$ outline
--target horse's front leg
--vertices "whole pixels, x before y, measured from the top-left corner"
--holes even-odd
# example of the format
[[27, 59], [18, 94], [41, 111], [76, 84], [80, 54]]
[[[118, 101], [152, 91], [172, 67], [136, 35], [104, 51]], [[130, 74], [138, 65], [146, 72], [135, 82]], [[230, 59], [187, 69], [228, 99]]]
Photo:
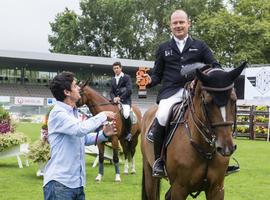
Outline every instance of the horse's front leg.
[[99, 182], [100, 180], [101, 182], [102, 177], [104, 174], [104, 144], [100, 143], [102, 144], [98, 144], [99, 156], [99, 170], [98, 174], [95, 179], [95, 180]]
[[131, 144], [131, 150], [130, 148], [131, 154], [131, 174], [136, 174], [135, 158], [136, 147], [138, 143], [138, 133], [136, 133], [137, 137], [135, 138], [134, 136], [134, 139]]
[[115, 166], [115, 181], [117, 182], [121, 182], [120, 172], [120, 168], [119, 159], [118, 152], [119, 146], [118, 139], [119, 138], [115, 137], [113, 138], [112, 139], [113, 155], [113, 162]]
[[217, 185], [216, 185], [212, 187], [209, 187], [205, 193], [206, 195], [206, 199], [209, 200], [224, 200], [224, 183], [221, 184]]
[[[183, 200], [187, 199], [188, 194], [187, 189], [179, 184], [179, 183], [176, 182], [171, 185], [170, 194], [166, 194], [171, 197], [170, 200]], [[165, 199], [167, 200], [167, 198]]]

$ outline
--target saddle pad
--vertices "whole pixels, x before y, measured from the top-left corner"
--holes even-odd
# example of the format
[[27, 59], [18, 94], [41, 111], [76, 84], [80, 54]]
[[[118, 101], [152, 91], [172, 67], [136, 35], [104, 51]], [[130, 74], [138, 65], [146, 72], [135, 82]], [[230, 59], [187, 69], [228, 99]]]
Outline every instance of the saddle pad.
[[134, 111], [132, 109], [130, 112], [130, 117], [132, 124], [136, 124], [138, 119], [137, 118], [137, 117]]

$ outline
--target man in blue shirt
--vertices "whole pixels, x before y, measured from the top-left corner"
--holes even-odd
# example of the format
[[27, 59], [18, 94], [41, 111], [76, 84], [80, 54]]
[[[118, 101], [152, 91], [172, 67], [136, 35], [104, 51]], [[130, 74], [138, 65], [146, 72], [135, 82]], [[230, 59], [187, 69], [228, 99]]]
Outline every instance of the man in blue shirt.
[[[85, 145], [89, 145], [105, 141], [107, 141], [107, 137], [115, 134], [113, 126], [107, 125], [103, 125], [108, 120], [115, 120], [115, 113], [108, 111], [101, 112], [101, 113], [84, 121], [78, 120], [78, 112], [76, 108], [76, 103], [81, 97], [79, 91], [80, 89], [75, 80], [74, 74], [70, 72], [62, 72], [53, 79], [50, 85], [50, 90], [57, 101], [54, 107], [49, 114], [48, 123], [48, 140], [51, 150], [51, 157], [45, 168], [44, 181], [44, 200], [84, 200], [85, 198], [84, 189], [86, 176], [85, 171]], [[96, 133], [92, 133], [102, 126], [103, 126], [103, 130]]]

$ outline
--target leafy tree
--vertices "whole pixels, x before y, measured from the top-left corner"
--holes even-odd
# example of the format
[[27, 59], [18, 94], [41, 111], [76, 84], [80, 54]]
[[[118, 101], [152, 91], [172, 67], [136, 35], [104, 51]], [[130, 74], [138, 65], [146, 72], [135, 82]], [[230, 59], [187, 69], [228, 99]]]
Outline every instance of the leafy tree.
[[195, 27], [195, 31], [196, 35], [205, 40], [213, 50], [217, 58], [223, 65], [234, 66], [238, 65], [243, 60], [247, 60], [251, 63], [255, 64], [262, 63], [269, 63], [270, 61], [270, 8], [270, 2], [266, 0], [260, 0], [256, 1], [248, 0], [240, 0], [238, 1], [233, 1], [233, 6], [231, 10], [221, 10], [216, 13], [208, 13], [204, 14], [199, 17]]
[[52, 52], [58, 52], [70, 54], [80, 54], [81, 48], [82, 50], [82, 45], [80, 42], [80, 34], [81, 36], [79, 29], [79, 21], [78, 17], [75, 12], [70, 10], [66, 8], [64, 12], [62, 13], [57, 14], [56, 19], [55, 17], [55, 22], [50, 23], [51, 28], [53, 33], [53, 35], [49, 35], [48, 40], [52, 47], [50, 50]]
[[51, 52], [69, 53], [83, 55], [114, 57], [115, 56], [123, 58], [142, 59], [154, 59], [154, 53], [160, 43], [169, 39], [171, 34], [169, 27], [169, 18], [172, 12], [176, 9], [183, 9], [188, 12], [193, 22], [195, 22], [201, 13], [212, 13], [218, 11], [222, 6], [222, 0], [150, 0], [146, 1], [142, 0], [81, 0], [80, 5], [82, 12], [80, 16], [67, 9], [62, 13], [58, 14], [54, 22], [50, 23], [52, 28], [53, 35], [49, 36], [49, 41], [52, 47]]

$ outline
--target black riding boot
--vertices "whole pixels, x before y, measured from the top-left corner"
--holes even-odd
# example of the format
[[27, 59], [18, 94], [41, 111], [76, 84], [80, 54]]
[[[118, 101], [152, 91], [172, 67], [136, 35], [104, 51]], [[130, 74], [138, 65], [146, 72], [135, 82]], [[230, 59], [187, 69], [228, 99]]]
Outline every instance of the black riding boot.
[[[157, 177], [160, 178], [165, 177], [164, 166], [164, 161], [160, 158], [161, 156], [161, 152], [163, 144], [163, 142], [165, 134], [165, 127], [160, 125], [158, 121], [156, 121], [156, 125], [154, 128], [153, 137], [154, 135], [154, 145], [155, 161], [153, 165], [152, 173], [153, 177]], [[155, 120], [157, 120], [156, 118]]]
[[127, 119], [124, 119], [125, 123], [126, 131], [125, 140], [126, 140], [130, 142], [132, 138], [131, 129], [132, 124], [131, 119], [129, 116]]

